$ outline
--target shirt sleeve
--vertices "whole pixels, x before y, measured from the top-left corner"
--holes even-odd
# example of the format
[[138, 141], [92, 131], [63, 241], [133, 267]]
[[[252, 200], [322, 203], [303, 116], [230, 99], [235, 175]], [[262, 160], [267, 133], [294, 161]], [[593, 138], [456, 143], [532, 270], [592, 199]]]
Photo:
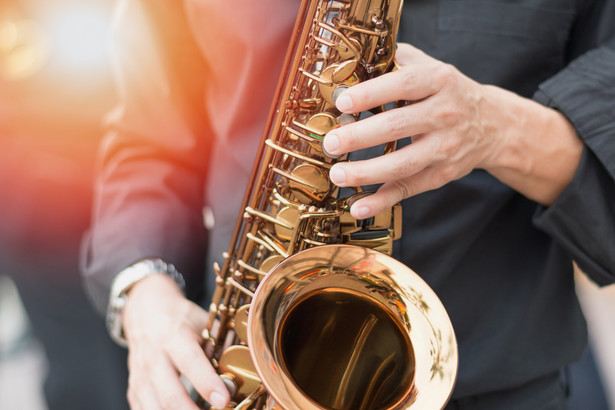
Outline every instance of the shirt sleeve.
[[208, 151], [207, 135], [211, 133], [203, 109], [203, 91], [206, 68], [191, 38], [182, 7], [173, 6], [174, 2], [134, 0], [123, 0], [118, 3], [112, 31], [113, 42], [112, 51], [113, 68], [118, 86], [119, 104], [108, 118], [108, 131], [100, 150], [95, 187], [94, 205], [91, 226], [83, 241], [82, 266], [86, 287], [95, 305], [102, 313], [106, 308], [111, 281], [119, 271], [141, 259], [157, 257], [174, 264], [186, 279], [188, 296], [195, 300], [202, 290], [205, 235], [202, 220], [203, 190]]
[[615, 279], [615, 48], [613, 38], [607, 41], [601, 47], [591, 50], [577, 58], [563, 70], [540, 86], [534, 97], [537, 101], [561, 111], [571, 122], [584, 143], [584, 151], [580, 165], [573, 180], [560, 196], [549, 208], [539, 207], [534, 219], [536, 225], [551, 235], [570, 253], [581, 269], [600, 285], [611, 284]]

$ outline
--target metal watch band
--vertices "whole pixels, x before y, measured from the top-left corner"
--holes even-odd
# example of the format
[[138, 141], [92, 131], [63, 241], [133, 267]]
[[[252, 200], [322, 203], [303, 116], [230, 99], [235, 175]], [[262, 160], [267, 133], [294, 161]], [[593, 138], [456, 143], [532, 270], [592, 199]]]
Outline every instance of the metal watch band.
[[123, 312], [126, 302], [126, 294], [136, 283], [148, 276], [156, 274], [163, 274], [168, 276], [175, 281], [183, 292], [186, 284], [183, 277], [172, 264], [169, 264], [158, 258], [153, 259], [144, 259], [128, 267], [117, 274], [112, 284], [107, 308], [106, 323], [109, 334], [114, 341], [121, 346], [127, 347], [127, 341], [124, 334], [122, 320]]

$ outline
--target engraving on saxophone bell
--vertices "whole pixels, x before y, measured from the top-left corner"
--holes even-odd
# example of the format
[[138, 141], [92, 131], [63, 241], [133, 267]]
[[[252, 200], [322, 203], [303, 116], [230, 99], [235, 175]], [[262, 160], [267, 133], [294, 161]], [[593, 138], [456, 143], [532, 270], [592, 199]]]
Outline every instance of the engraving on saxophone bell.
[[[349, 409], [404, 408], [439, 409], [445, 406], [455, 381], [457, 365], [457, 347], [450, 320], [436, 295], [414, 271], [390, 257], [394, 240], [401, 236], [401, 208], [399, 204], [369, 219], [357, 220], [350, 215], [350, 204], [368, 193], [358, 186], [343, 192], [329, 181], [329, 171], [336, 162], [346, 160], [348, 155], [328, 156], [321, 145], [325, 135], [336, 128], [359, 120], [358, 114], [341, 114], [334, 102], [346, 88], [393, 70], [395, 45], [402, 0], [302, 0], [276, 96], [238, 219], [222, 268], [216, 265], [216, 284], [202, 346], [232, 394], [229, 409]], [[395, 149], [394, 143], [386, 144], [385, 153]]]

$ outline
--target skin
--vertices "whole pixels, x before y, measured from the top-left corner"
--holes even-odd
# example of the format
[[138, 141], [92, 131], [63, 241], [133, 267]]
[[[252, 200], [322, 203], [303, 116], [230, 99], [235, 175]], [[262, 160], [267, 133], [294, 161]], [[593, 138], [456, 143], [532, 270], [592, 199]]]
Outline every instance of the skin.
[[544, 205], [550, 205], [570, 182], [578, 166], [583, 148], [582, 143], [569, 121], [559, 112], [500, 88], [478, 83], [465, 76], [452, 66], [434, 59], [408, 44], [400, 44], [396, 56], [400, 69], [352, 87], [340, 95], [335, 105], [344, 113], [356, 113], [398, 100], [410, 101], [409, 105], [382, 113], [331, 131], [323, 141], [325, 150], [331, 154], [341, 154], [412, 136], [413, 143], [389, 154], [363, 161], [337, 163], [330, 170], [330, 180], [338, 186], [358, 186], [382, 183], [381, 187], [375, 194], [355, 202], [350, 212], [356, 219], [373, 216], [405, 198], [440, 187], [467, 174], [477, 168], [484, 169], [503, 182], [527, 197]]
[[200, 307], [185, 298], [175, 282], [165, 275], [151, 275], [138, 282], [129, 292], [123, 316], [123, 326], [129, 349], [128, 363], [129, 371], [129, 384], [127, 396], [131, 409], [140, 410], [177, 409], [198, 410], [180, 381], [178, 374], [182, 374], [191, 382], [202, 397], [206, 398], [218, 408], [223, 408], [230, 399], [228, 391], [215, 372], [201, 347], [201, 332], [206, 327], [208, 313]]
[[[579, 163], [583, 147], [572, 126], [564, 116], [554, 110], [497, 87], [476, 83], [451, 66], [430, 57], [409, 45], [400, 43], [396, 57], [401, 69], [347, 89], [336, 101], [339, 110], [345, 113], [356, 113], [397, 100], [411, 101], [408, 105], [332, 130], [323, 141], [326, 152], [337, 155], [409, 136], [413, 137], [413, 143], [395, 152], [363, 161], [338, 163], [331, 168], [330, 179], [339, 186], [357, 186], [378, 183], [383, 184], [377, 192], [356, 202], [350, 211], [355, 218], [364, 218], [375, 215], [403, 199], [429, 190], [436, 189], [480, 167], [525, 196], [547, 206], [553, 202], [571, 180]], [[152, 275], [137, 283], [128, 294], [123, 323], [129, 346], [129, 364], [130, 374], [128, 399], [132, 409], [196, 409], [177, 375], [182, 374], [192, 382], [199, 393], [218, 408], [222, 408], [229, 402], [229, 394], [200, 347], [201, 334], [208, 317], [207, 312], [185, 299], [175, 283], [164, 275]]]

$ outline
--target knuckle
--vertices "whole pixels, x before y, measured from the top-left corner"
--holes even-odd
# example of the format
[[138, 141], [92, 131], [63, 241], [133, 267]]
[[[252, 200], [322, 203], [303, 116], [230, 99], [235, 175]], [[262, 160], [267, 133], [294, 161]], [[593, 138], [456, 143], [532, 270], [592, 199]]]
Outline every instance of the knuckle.
[[441, 63], [437, 67], [434, 71], [434, 76], [440, 85], [444, 87], [452, 85], [455, 81], [457, 77], [455, 68], [451, 64]]
[[411, 184], [407, 181], [400, 180], [396, 180], [391, 182], [391, 188], [393, 192], [396, 197], [394, 202], [397, 202], [409, 197], [412, 193]]
[[396, 175], [407, 176], [415, 174], [416, 162], [413, 158], [408, 156], [405, 156], [398, 159], [396, 165], [395, 163], [394, 171]]
[[132, 381], [135, 382], [136, 380], [136, 376], [139, 372], [148, 370], [150, 363], [147, 359], [147, 355], [143, 351], [143, 349], [134, 349], [128, 356], [128, 369], [130, 373]]
[[414, 71], [409, 69], [400, 70], [400, 81], [399, 86], [401, 90], [405, 90], [409, 91], [415, 89], [417, 82], [416, 75]]
[[442, 138], [439, 145], [438, 154], [440, 154], [440, 157], [450, 158], [457, 150], [457, 138], [452, 135]]
[[452, 103], [449, 103], [441, 105], [435, 114], [436, 119], [438, 123], [442, 126], [450, 127], [456, 124], [460, 121], [461, 117], [461, 112], [458, 106]]
[[399, 139], [406, 136], [404, 132], [406, 127], [406, 118], [402, 111], [403, 110], [391, 110], [384, 115], [385, 123], [385, 128], [390, 135], [394, 139]]

